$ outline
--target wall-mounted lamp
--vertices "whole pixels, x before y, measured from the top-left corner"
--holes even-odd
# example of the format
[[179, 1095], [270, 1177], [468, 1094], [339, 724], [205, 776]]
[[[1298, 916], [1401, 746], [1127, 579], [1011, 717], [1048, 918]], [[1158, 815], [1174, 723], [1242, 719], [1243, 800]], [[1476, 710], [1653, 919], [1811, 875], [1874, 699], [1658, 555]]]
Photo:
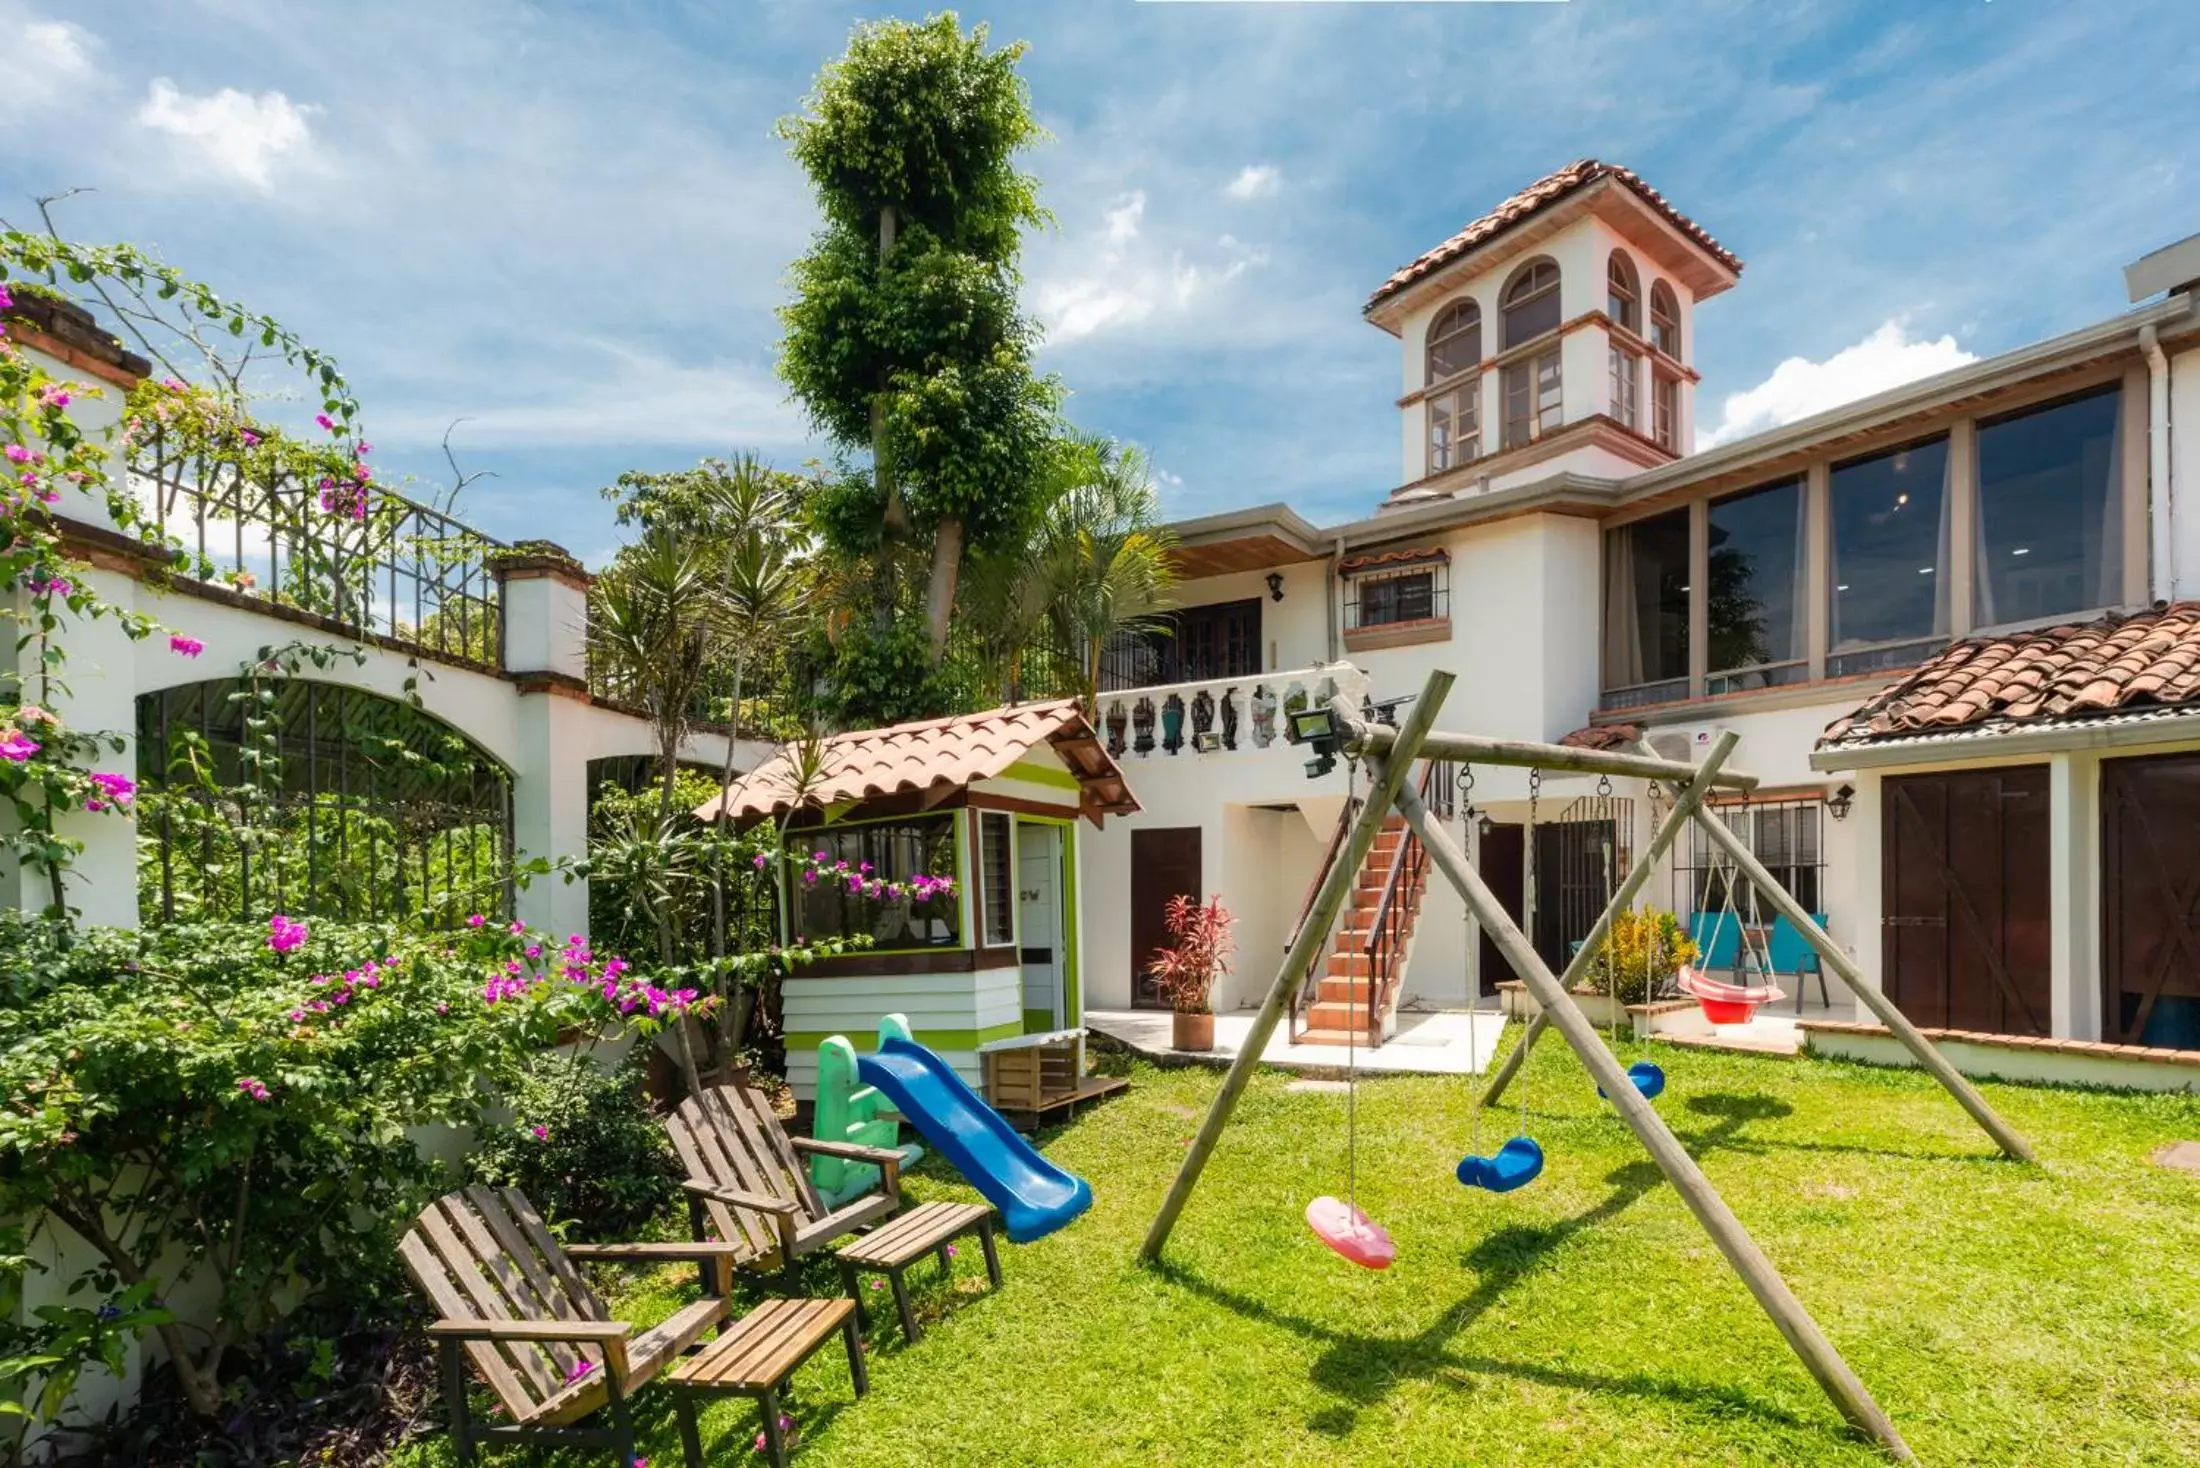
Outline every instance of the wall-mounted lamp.
[[1495, 823], [1488, 811], [1484, 811], [1480, 814], [1477, 824], [1477, 828], [1480, 838], [1486, 840], [1494, 833]]
[[1293, 711], [1289, 716], [1287, 726], [1293, 742], [1305, 744], [1312, 748], [1314, 754], [1304, 764], [1309, 779], [1322, 777], [1334, 769], [1342, 733], [1330, 709], [1325, 704]]
[[1193, 747], [1197, 753], [1213, 753], [1221, 748], [1221, 735], [1212, 730], [1196, 732], [1193, 737]]
[[1855, 792], [1853, 786], [1845, 783], [1826, 796], [1826, 806], [1836, 821], [1844, 821], [1852, 809]]
[[1280, 603], [1284, 598], [1284, 578], [1282, 573], [1272, 571], [1266, 576], [1265, 581], [1272, 600]]

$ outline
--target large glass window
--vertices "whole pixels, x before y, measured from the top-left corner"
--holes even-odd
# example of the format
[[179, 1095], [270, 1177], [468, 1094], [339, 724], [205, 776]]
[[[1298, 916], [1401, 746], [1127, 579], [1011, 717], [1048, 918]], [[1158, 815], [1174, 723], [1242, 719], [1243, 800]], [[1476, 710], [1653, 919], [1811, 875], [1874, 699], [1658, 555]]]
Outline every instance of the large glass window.
[[1427, 406], [1428, 424], [1428, 473], [1435, 474], [1469, 463], [1479, 455], [1479, 433], [1478, 416], [1479, 380], [1471, 379], [1459, 386], [1429, 399]]
[[2100, 609], [2123, 601], [2123, 522], [2118, 427], [2122, 394], [2114, 388], [1982, 423], [1977, 434], [1978, 491], [1975, 515], [1973, 622], [1984, 626]]
[[1950, 497], [1947, 484], [1948, 444], [1945, 436], [1835, 466], [1831, 473], [1832, 572], [1828, 675], [1837, 676], [1914, 663], [1949, 631]]
[[1528, 360], [1511, 363], [1504, 368], [1501, 379], [1504, 407], [1502, 434], [1504, 448], [1525, 445], [1560, 426], [1563, 416], [1560, 353], [1555, 347]]
[[1481, 318], [1478, 305], [1471, 300], [1454, 304], [1441, 313], [1432, 324], [1428, 334], [1425, 366], [1427, 383], [1435, 383], [1478, 364], [1480, 359]]
[[790, 904], [796, 937], [812, 941], [866, 934], [880, 950], [960, 946], [959, 896], [953, 881], [956, 869], [955, 815], [949, 812], [925, 817], [791, 832], [787, 839], [792, 871], [807, 872], [814, 861], [821, 872], [792, 879]]
[[1620, 707], [1686, 697], [1688, 689], [1689, 555], [1689, 511], [1681, 509], [1613, 528], [1605, 536], [1605, 589], [1607, 706]]
[[1639, 358], [1634, 352], [1615, 344], [1610, 348], [1609, 375], [1609, 392], [1612, 416], [1621, 424], [1631, 429], [1636, 428], [1639, 422]]
[[1560, 273], [1556, 264], [1546, 259], [1535, 261], [1518, 271], [1504, 291], [1502, 317], [1502, 348], [1508, 350], [1558, 328], [1561, 322], [1560, 305]]
[[1807, 676], [1806, 555], [1803, 481], [1798, 478], [1710, 502], [1708, 507], [1707, 628], [1710, 692], [1719, 693], [1798, 681]]

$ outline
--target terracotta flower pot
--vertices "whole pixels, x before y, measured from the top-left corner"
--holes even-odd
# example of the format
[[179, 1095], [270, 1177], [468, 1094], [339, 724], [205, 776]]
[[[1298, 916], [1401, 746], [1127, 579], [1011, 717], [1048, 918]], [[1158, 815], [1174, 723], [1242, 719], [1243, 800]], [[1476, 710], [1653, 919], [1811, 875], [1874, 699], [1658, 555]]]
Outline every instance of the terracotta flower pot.
[[1214, 1049], [1214, 1014], [1175, 1012], [1172, 1017], [1172, 1049], [1188, 1052], [1206, 1052]]

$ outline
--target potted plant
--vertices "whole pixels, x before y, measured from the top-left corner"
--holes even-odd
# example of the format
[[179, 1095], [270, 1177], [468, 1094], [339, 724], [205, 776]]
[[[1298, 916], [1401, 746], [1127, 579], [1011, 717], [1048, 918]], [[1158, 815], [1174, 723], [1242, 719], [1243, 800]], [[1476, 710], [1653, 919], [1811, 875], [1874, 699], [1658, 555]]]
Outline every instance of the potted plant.
[[1235, 946], [1229, 932], [1234, 920], [1217, 895], [1202, 905], [1182, 893], [1169, 899], [1164, 912], [1165, 927], [1171, 941], [1156, 951], [1147, 968], [1173, 1010], [1172, 1049], [1202, 1053], [1213, 1049], [1214, 1017], [1209, 1004], [1214, 979], [1228, 971], [1228, 960]]
[[1591, 970], [1588, 987], [1624, 1005], [1647, 1004], [1682, 965], [1696, 958], [1696, 946], [1673, 913], [1647, 906], [1615, 915], [1606, 944]]

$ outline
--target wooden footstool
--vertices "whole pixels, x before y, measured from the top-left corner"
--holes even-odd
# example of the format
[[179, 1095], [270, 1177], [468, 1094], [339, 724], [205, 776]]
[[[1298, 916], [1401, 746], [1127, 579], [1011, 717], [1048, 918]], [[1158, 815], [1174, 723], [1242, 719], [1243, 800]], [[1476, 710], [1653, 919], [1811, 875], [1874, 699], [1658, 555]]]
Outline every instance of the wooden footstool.
[[904, 1279], [908, 1268], [929, 1254], [936, 1254], [945, 1270], [949, 1266], [948, 1245], [952, 1239], [974, 1232], [978, 1233], [991, 1285], [997, 1288], [1003, 1283], [994, 1240], [995, 1213], [984, 1205], [932, 1202], [912, 1209], [839, 1248], [837, 1256], [843, 1280], [854, 1301], [858, 1325], [867, 1322], [858, 1285], [860, 1272], [885, 1273], [890, 1280], [906, 1341], [913, 1344], [921, 1337]]
[[786, 1447], [779, 1423], [779, 1393], [795, 1370], [839, 1332], [843, 1336], [856, 1394], [860, 1397], [869, 1389], [854, 1302], [848, 1299], [771, 1299], [755, 1308], [695, 1354], [681, 1361], [666, 1378], [673, 1390], [687, 1468], [705, 1468], [697, 1420], [697, 1397], [720, 1394], [746, 1394], [757, 1401], [770, 1462], [777, 1468], [786, 1468]]

